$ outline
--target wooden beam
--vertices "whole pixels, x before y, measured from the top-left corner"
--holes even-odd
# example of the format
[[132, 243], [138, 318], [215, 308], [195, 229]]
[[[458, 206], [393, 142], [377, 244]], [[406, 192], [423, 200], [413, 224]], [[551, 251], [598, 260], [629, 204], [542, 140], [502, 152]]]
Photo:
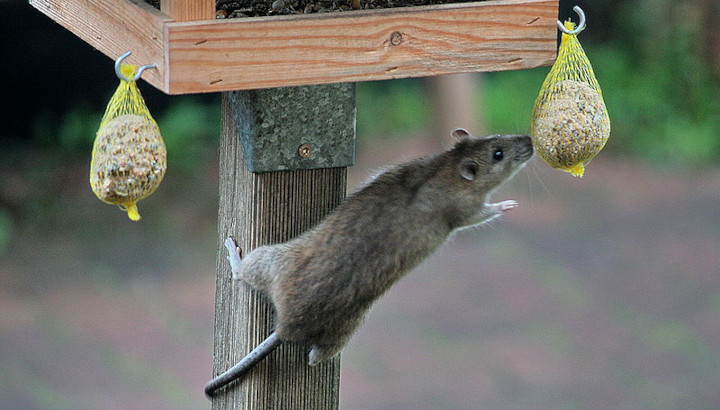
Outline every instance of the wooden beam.
[[210, 20], [215, 18], [216, 0], [161, 0], [161, 11], [176, 21]]
[[146, 71], [142, 78], [167, 94], [199, 93], [299, 85], [376, 80], [466, 72], [522, 69], [551, 64], [556, 54], [556, 25], [558, 0], [493, 0], [484, 2], [346, 12], [220, 20], [195, 20], [199, 15], [210, 16], [207, 0], [167, 0], [166, 9], [185, 21], [178, 21], [138, 0], [29, 0], [32, 5], [114, 60], [127, 50], [134, 52], [128, 62], [138, 64], [156, 63], [159, 69]]
[[169, 72], [168, 93], [175, 94], [276, 87], [280, 86], [360, 81], [423, 76], [461, 72], [511, 70], [547, 65], [554, 61], [556, 49], [557, 0], [508, 0], [339, 13], [235, 19], [186, 23], [168, 23]]
[[[146, 70], [141, 77], [160, 90], [168, 89], [165, 84], [164, 31], [164, 24], [171, 19], [140, 0], [133, 1], [99, 0], [30, 0], [30, 4], [95, 48], [114, 60], [127, 51], [132, 51], [132, 55], [125, 61], [131, 64], [142, 65], [152, 63], [157, 64], [157, 69]], [[108, 70], [113, 70], [111, 63]]]

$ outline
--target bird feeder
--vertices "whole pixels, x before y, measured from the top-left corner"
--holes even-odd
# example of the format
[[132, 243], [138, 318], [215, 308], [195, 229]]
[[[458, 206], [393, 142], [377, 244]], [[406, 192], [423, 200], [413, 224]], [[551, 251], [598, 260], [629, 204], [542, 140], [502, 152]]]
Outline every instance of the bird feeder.
[[[213, 375], [223, 373], [270, 334], [273, 311], [263, 296], [242, 285], [233, 284], [223, 245], [226, 236], [233, 235], [245, 253], [262, 244], [286, 241], [317, 223], [346, 196], [346, 168], [354, 161], [354, 82], [430, 76], [455, 73], [525, 69], [552, 64], [556, 55], [558, 0], [497, 0], [412, 7], [215, 20], [216, 0], [162, 0], [160, 11], [140, 0], [30, 0], [30, 4], [112, 59], [131, 51], [130, 63], [156, 65], [144, 71], [141, 78], [166, 94], [223, 92], [223, 135], [220, 145], [220, 195], [214, 364]], [[285, 343], [244, 377], [213, 397], [213, 409], [240, 408], [247, 409], [288, 408], [338, 409], [339, 359], [313, 367], [307, 366], [305, 347]]]

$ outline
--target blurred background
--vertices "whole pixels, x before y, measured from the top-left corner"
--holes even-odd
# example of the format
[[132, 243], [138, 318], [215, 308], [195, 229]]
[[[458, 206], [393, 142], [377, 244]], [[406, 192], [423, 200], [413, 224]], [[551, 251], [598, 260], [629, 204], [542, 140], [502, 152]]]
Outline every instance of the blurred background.
[[[720, 43], [720, 3], [716, 0], [562, 1], [561, 18], [576, 17], [569, 9], [578, 3], [588, 15], [588, 28], [579, 36], [603, 89], [614, 130], [606, 147], [579, 180], [535, 160], [496, 194], [496, 199], [517, 199], [522, 206], [492, 225], [461, 232], [381, 299], [342, 355], [341, 409], [720, 409]], [[89, 188], [88, 173], [92, 142], [102, 113], [117, 84], [111, 61], [20, 0], [0, 0], [0, 53], [3, 87], [0, 97], [0, 303], [0, 409], [209, 409], [201, 389], [211, 375], [220, 115], [218, 95], [167, 97], [141, 81], [138, 85], [161, 128], [168, 147], [170, 167], [157, 193], [140, 203], [143, 221], [133, 224], [117, 208], [99, 202]], [[548, 67], [530, 70], [357, 84], [358, 162], [349, 172], [352, 192], [378, 167], [448, 147], [450, 127], [461, 126], [476, 133], [527, 133], [532, 106]]]

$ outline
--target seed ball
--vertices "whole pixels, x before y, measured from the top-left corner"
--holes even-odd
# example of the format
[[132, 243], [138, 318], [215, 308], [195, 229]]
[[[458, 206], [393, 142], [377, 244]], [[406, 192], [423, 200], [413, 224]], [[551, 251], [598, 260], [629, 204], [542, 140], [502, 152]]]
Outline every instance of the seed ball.
[[[167, 167], [167, 157], [165, 145], [156, 124], [148, 118], [137, 115], [122, 115], [111, 120], [98, 131], [94, 145], [90, 179], [91, 186], [98, 198], [107, 203], [120, 205], [128, 209], [135, 209], [135, 202], [150, 195], [159, 186]], [[129, 212], [131, 219], [133, 215]]]
[[576, 176], [582, 176], [585, 166], [604, 146], [610, 134], [610, 121], [601, 94], [585, 82], [566, 80], [555, 84], [547, 90], [547, 98], [535, 109], [532, 135], [538, 155], [554, 168], [570, 172]]

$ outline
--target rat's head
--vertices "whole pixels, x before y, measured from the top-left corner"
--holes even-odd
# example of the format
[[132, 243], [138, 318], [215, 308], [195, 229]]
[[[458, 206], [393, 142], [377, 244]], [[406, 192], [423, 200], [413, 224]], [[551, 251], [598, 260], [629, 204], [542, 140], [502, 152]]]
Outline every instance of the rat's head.
[[467, 131], [463, 129], [456, 129], [451, 134], [459, 140], [451, 152], [457, 167], [457, 178], [460, 184], [465, 186], [474, 192], [484, 194], [489, 193], [505, 181], [511, 178], [533, 155], [533, 145], [530, 137], [525, 135], [496, 135], [485, 137], [474, 137]]

